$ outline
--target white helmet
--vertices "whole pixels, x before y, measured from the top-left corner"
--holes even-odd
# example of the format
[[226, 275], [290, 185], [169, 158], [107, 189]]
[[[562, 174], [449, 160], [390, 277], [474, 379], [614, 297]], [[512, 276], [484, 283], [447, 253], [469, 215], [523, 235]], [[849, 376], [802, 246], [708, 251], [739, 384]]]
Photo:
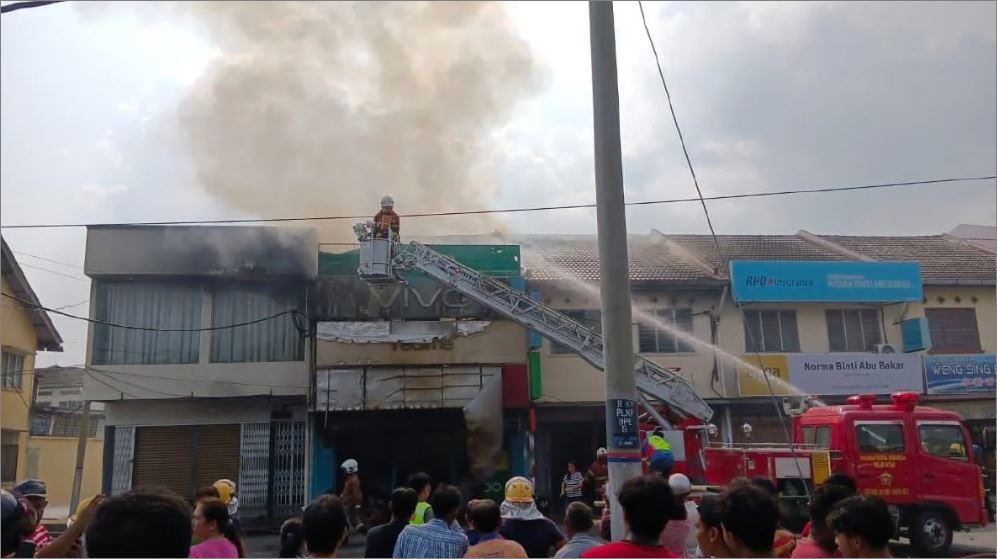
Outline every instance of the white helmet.
[[597, 457], [607, 455], [608, 453], [607, 449], [603, 447], [601, 447], [597, 450], [596, 455]]
[[358, 472], [358, 462], [354, 459], [348, 459], [342, 463], [341, 468], [348, 474], [352, 474]]
[[681, 473], [671, 474], [668, 480], [669, 485], [675, 495], [686, 495], [690, 493], [692, 488], [691, 482], [687, 476]]
[[381, 207], [393, 207], [394, 205], [394, 201], [392, 197], [390, 196], [384, 196], [381, 200], [381, 204], [380, 202]]

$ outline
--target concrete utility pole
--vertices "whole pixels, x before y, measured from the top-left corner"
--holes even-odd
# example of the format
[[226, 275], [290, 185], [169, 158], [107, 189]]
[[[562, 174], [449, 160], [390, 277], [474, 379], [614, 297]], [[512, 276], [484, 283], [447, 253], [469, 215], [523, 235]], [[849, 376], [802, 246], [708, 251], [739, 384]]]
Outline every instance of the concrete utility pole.
[[617, 541], [625, 536], [623, 513], [617, 499], [618, 490], [624, 481], [642, 473], [639, 442], [628, 268], [628, 253], [622, 170], [619, 105], [613, 8], [612, 2], [591, 1], [589, 5], [593, 95], [595, 175], [601, 286], [604, 365], [606, 384], [606, 420], [609, 480], [607, 493], [611, 516], [612, 540]]
[[70, 515], [74, 514], [76, 508], [79, 502], [83, 479], [83, 475], [86, 449], [89, 433], [89, 426], [91, 402], [87, 399], [83, 405], [79, 426], [79, 430], [76, 460], [70, 504]]

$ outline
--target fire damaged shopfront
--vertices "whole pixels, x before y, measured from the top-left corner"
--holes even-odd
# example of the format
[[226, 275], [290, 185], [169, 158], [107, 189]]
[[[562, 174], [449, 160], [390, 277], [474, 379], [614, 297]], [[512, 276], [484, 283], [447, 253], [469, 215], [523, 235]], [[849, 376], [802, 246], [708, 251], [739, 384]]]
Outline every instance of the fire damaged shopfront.
[[[319, 253], [319, 272], [312, 309], [314, 338], [312, 393], [309, 404], [310, 456], [309, 495], [314, 496], [328, 490], [340, 491], [343, 481], [338, 465], [350, 458], [358, 460], [367, 508], [373, 511], [414, 472], [427, 472], [434, 481], [460, 485], [468, 493], [498, 497], [506, 477], [528, 473], [525, 434], [529, 401], [527, 374], [527, 331], [455, 291], [417, 273], [403, 276], [405, 284], [373, 285], [357, 277], [358, 251], [340, 253]], [[435, 249], [483, 273], [523, 289], [518, 245], [435, 245]]]

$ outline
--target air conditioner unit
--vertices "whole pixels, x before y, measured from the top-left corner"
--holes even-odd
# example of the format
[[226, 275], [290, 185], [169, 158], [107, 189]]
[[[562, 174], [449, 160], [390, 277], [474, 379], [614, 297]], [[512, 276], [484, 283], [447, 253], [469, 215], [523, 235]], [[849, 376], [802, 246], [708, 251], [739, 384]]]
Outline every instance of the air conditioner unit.
[[892, 353], [898, 353], [896, 347], [892, 344], [886, 343], [881, 344], [876, 344], [876, 349], [877, 353], [883, 354]]

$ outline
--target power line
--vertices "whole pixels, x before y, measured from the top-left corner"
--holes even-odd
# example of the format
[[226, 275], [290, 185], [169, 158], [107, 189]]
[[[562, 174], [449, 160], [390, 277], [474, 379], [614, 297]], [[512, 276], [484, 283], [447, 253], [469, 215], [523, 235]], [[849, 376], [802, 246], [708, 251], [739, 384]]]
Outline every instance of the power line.
[[667, 84], [663, 72], [658, 53], [646, 20], [642, 2], [638, 0], [638, 5], [644, 28], [655, 59], [657, 70], [664, 90], [671, 115], [680, 143], [689, 170], [710, 231], [723, 264], [723, 253], [711, 219], [687, 149], [683, 134], [679, 125]]
[[[85, 374], [91, 378], [100, 382], [94, 375], [93, 372], [100, 372], [114, 380], [136, 388], [161, 395], [179, 398], [189, 397], [189, 394], [178, 394], [159, 390], [136, 384], [126, 380], [114, 377], [102, 371], [95, 369], [88, 368], [85, 369]], [[116, 388], [114, 389], [120, 392], [120, 388]]]
[[223, 330], [252, 325], [260, 323], [284, 316], [299, 313], [298, 309], [291, 309], [253, 320], [240, 323], [226, 325], [197, 328], [159, 328], [124, 325], [102, 320], [79, 316], [32, 303], [7, 293], [0, 294], [14, 300], [33, 309], [43, 310], [55, 314], [95, 324], [131, 330], [159, 332], [195, 332]]
[[[132, 373], [123, 371], [116, 371], [80, 364], [75, 365], [57, 366], [62, 369], [78, 369], [97, 372], [109, 377], [122, 376], [155, 380], [167, 380], [177, 382], [204, 384], [218, 384], [242, 386], [270, 388], [309, 389], [309, 386], [285, 384], [258, 383], [219, 379], [203, 380], [192, 378], [184, 378], [161, 375]], [[19, 371], [21, 376], [38, 376], [38, 371], [44, 369], [24, 370]], [[174, 395], [178, 397], [189, 397], [189, 395]], [[142, 385], [131, 384], [144, 389]]]
[[47, 5], [61, 3], [66, 0], [32, 0], [21, 2], [8, 4], [0, 7], [0, 13], [6, 13], [18, 10], [39, 7], [45, 6]]
[[63, 277], [80, 281], [90, 282], [90, 279], [77, 276], [70, 275], [57, 271], [42, 267], [29, 264], [21, 263], [20, 266], [31, 269], [39, 270]]
[[29, 253], [20, 251], [11, 251], [16, 254], [31, 257], [40, 260], [69, 267], [80, 270], [84, 270], [83, 266], [62, 261]]
[[[638, 206], [696, 202], [768, 197], [803, 194], [810, 194], [907, 187], [948, 183], [981, 181], [996, 179], [997, 175], [982, 175], [984, 176], [958, 177], [847, 186], [790, 189], [778, 191], [767, 191], [698, 197], [662, 199], [632, 202], [627, 202], [625, 206]], [[214, 224], [221, 225], [323, 221], [371, 219], [368, 215], [341, 215], [331, 216], [190, 220], [156, 221], [106, 223], [73, 223], [0, 225], [0, 229], [22, 229], [77, 228], [111, 226], [156, 226], [179, 225], [203, 225]], [[519, 213], [575, 209], [591, 209], [597, 206], [593, 203], [567, 205], [471, 210], [401, 214], [403, 218], [418, 218]]]

